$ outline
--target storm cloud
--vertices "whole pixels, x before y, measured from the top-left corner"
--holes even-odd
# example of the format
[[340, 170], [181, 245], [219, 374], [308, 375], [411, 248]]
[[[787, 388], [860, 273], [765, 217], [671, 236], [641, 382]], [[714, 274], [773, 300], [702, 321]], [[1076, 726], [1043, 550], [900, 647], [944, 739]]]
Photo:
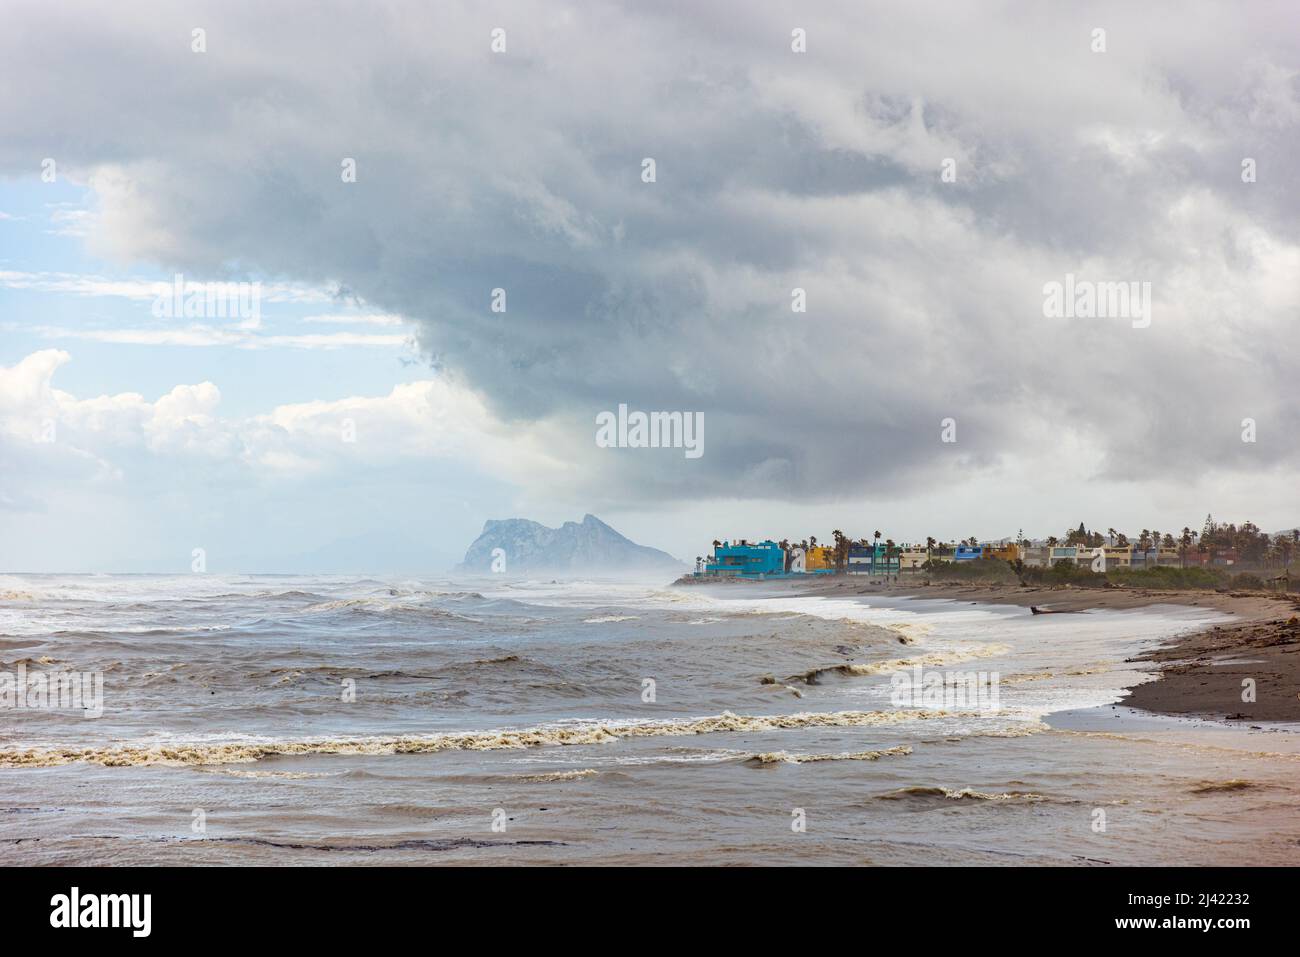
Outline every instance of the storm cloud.
[[[1300, 35], [1288, 4], [1092, 4], [1050, 9], [1040, 4], [704, 4], [250, 3], [97, 5], [9, 3], [0, 51], [12, 93], [0, 100], [0, 174], [32, 177], [46, 156], [98, 197], [87, 240], [103, 256], [194, 274], [318, 283], [415, 322], [423, 355], [474, 389], [497, 419], [520, 431], [543, 430], [573, 472], [554, 479], [599, 501], [793, 495], [826, 500], [901, 482], [920, 488], [1014, 463], [1028, 475], [1065, 456], [1075, 474], [1138, 481], [1175, 469], [1231, 471], [1297, 465], [1296, 324], [1300, 298]], [[595, 416], [619, 406], [703, 413], [707, 439], [703, 457], [597, 448]], [[1044, 317], [1044, 286], [1070, 275], [1096, 282], [1151, 282], [1152, 323]], [[1244, 417], [1259, 422], [1258, 443], [1240, 441]], [[941, 442], [941, 421], [954, 419], [957, 442]], [[805, 290], [807, 312], [792, 312], [792, 290]], [[356, 160], [356, 183], [341, 181], [344, 159]], [[205, 30], [206, 53], [192, 52], [193, 29]], [[505, 52], [490, 49], [492, 29], [505, 30]], [[791, 50], [794, 29], [806, 31], [806, 53]], [[506, 290], [506, 312], [489, 308], [496, 288]]]

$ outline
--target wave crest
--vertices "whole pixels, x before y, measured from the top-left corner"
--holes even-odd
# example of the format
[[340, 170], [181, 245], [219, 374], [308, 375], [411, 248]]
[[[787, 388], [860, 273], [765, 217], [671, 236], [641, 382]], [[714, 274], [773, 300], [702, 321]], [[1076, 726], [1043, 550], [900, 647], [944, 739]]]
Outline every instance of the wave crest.
[[916, 709], [891, 711], [800, 712], [791, 714], [747, 716], [727, 712], [710, 716], [652, 721], [614, 721], [508, 730], [434, 733], [426, 735], [332, 738], [255, 742], [153, 744], [74, 747], [7, 748], [0, 751], [0, 768], [49, 767], [85, 762], [111, 767], [160, 765], [167, 766], [215, 765], [251, 762], [278, 756], [424, 754], [451, 751], [487, 751], [551, 746], [604, 744], [632, 738], [824, 728], [871, 727], [951, 717], [979, 717], [978, 713], [951, 712]]
[[1014, 791], [999, 793], [980, 792], [969, 787], [958, 789], [952, 789], [940, 786], [910, 786], [877, 796], [884, 800], [933, 799], [964, 801], [968, 800], [1000, 802], [1018, 801], [1037, 802], [1047, 800], [1043, 795], [1031, 792]]
[[889, 659], [875, 662], [855, 664], [840, 664], [817, 667], [786, 679], [792, 681], [801, 680], [808, 684], [816, 684], [823, 674], [836, 674], [847, 677], [870, 676], [905, 671], [916, 666], [927, 667], [940, 667], [988, 657], [995, 657], [1009, 652], [1011, 648], [1003, 643], [960, 647], [951, 651], [935, 652], [913, 657]]
[[792, 763], [796, 764], [848, 760], [874, 761], [883, 757], [911, 755], [912, 747], [903, 745], [880, 750], [870, 750], [857, 752], [794, 754], [784, 751], [760, 753], [751, 756], [747, 761], [752, 764], [765, 765], [780, 763]]

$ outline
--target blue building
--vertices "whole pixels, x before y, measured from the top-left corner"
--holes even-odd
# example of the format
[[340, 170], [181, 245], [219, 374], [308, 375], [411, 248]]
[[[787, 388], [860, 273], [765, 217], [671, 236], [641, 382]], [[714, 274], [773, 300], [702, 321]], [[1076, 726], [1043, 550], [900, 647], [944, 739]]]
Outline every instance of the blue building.
[[778, 543], [769, 540], [756, 544], [730, 544], [726, 542], [714, 548], [713, 559], [705, 564], [705, 574], [723, 576], [765, 577], [786, 575], [785, 553]]
[[956, 562], [975, 560], [984, 556], [985, 546], [958, 545], [952, 559]]
[[890, 574], [900, 570], [900, 555], [896, 552], [891, 555], [886, 555], [886, 545], [878, 542], [873, 544], [850, 544], [847, 571], [851, 574]]

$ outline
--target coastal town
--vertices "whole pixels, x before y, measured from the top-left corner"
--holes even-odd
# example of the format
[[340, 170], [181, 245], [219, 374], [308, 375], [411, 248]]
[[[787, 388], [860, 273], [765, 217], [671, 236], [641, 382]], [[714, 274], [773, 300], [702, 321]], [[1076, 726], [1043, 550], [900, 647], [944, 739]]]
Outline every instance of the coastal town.
[[851, 538], [836, 528], [829, 544], [819, 542], [815, 535], [802, 540], [714, 540], [712, 556], [697, 556], [692, 577], [761, 579], [836, 574], [891, 576], [912, 572], [955, 572], [995, 567], [1023, 575], [1027, 570], [1086, 569], [1093, 573], [1149, 571], [1164, 568], [1215, 570], [1250, 576], [1259, 583], [1289, 581], [1289, 564], [1300, 551], [1300, 528], [1269, 534], [1253, 523], [1219, 523], [1209, 514], [1198, 532], [1186, 526], [1176, 533], [1143, 528], [1134, 537], [1116, 529], [1090, 530], [1082, 523], [1062, 535], [1033, 540], [1023, 534], [995, 541], [982, 541], [974, 536], [964, 540], [941, 541], [928, 536], [923, 543], [897, 542], [876, 530], [871, 537]]

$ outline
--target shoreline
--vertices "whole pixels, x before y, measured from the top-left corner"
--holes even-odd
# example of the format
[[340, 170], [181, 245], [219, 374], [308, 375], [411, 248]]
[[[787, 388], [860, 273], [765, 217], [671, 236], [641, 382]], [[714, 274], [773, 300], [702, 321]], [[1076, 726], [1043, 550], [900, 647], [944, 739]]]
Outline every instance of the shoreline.
[[[1120, 705], [1158, 715], [1203, 718], [1231, 722], [1300, 722], [1300, 595], [1259, 592], [1224, 592], [1190, 589], [1052, 587], [930, 581], [925, 579], [886, 584], [841, 576], [826, 576], [811, 580], [774, 579], [752, 584], [788, 589], [806, 595], [833, 597], [872, 595], [1039, 608], [1059, 613], [1133, 609], [1161, 605], [1205, 608], [1233, 616], [1231, 622], [1194, 627], [1173, 637], [1170, 643], [1144, 651], [1126, 661], [1151, 663], [1158, 679], [1132, 687]], [[1243, 701], [1245, 679], [1254, 680], [1255, 701]], [[743, 587], [750, 582], [729, 581], [726, 587]]]

